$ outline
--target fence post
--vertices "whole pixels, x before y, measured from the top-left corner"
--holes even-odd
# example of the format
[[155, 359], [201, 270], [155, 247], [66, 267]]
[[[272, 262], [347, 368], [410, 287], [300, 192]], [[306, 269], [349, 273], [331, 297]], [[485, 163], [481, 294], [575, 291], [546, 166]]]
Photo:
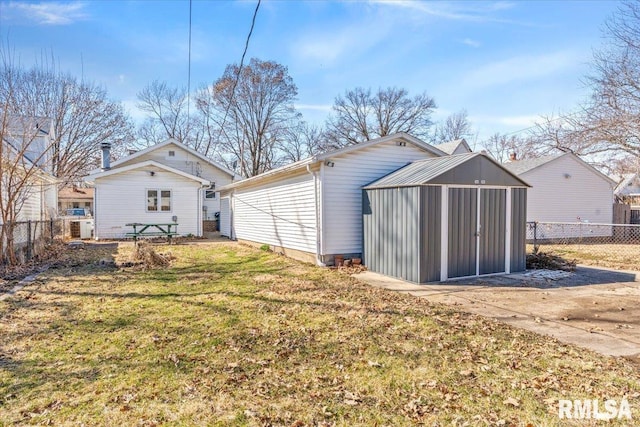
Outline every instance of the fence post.
[[27, 240], [27, 259], [31, 259], [32, 255], [32, 241], [31, 230], [32, 232], [31, 220], [27, 220], [27, 235], [28, 233]]
[[55, 240], [54, 239], [54, 222], [53, 218], [51, 219], [50, 220], [50, 231], [51, 241]]
[[539, 250], [539, 246], [537, 240], [537, 227], [538, 223], [539, 222], [535, 221], [533, 223], [533, 231], [534, 249], [534, 253], [537, 254]]

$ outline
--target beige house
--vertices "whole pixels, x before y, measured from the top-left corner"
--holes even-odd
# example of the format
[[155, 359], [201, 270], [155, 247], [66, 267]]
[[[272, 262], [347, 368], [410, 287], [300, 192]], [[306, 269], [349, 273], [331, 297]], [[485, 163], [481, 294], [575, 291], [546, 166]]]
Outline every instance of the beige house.
[[83, 209], [87, 215], [93, 215], [93, 208], [94, 188], [83, 188], [73, 186], [75, 187], [67, 187], [63, 188], [58, 191], [58, 209], [60, 215], [68, 215], [68, 211], [75, 209]]

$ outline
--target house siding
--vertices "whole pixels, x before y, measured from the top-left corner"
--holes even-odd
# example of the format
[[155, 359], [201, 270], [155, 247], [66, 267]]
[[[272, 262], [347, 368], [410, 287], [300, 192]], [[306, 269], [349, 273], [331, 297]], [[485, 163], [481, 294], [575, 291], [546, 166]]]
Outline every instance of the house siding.
[[222, 197], [221, 200], [221, 207], [219, 219], [219, 227], [221, 236], [231, 237], [231, 233], [230, 220], [231, 216], [230, 207], [230, 197]]
[[[524, 173], [519, 176], [533, 186], [528, 192], [527, 199], [527, 221], [550, 222], [569, 222], [612, 223], [613, 217], [613, 184], [568, 154], [530, 171]], [[602, 229], [603, 235], [610, 235], [610, 230]], [[571, 177], [565, 179], [565, 173]], [[546, 237], [561, 237], [550, 235]]]
[[245, 189], [237, 189], [232, 196], [233, 221], [231, 225], [231, 233], [233, 238], [272, 245], [276, 247], [289, 248], [305, 252], [316, 253], [317, 243], [315, 193], [313, 176], [306, 171], [302, 174], [271, 183]]
[[[199, 218], [200, 220], [198, 197], [200, 197], [200, 183], [164, 170], [157, 172], [152, 178], [148, 172], [158, 168], [146, 167], [96, 179], [95, 207], [96, 211], [95, 237], [99, 239], [124, 238], [126, 233], [133, 230], [125, 225], [132, 222], [149, 223], [172, 223], [172, 217], [177, 215], [178, 233], [182, 235], [191, 234], [200, 235]], [[147, 189], [171, 190], [171, 212], [146, 212], [146, 193]]]
[[348, 254], [362, 254], [363, 239], [362, 198], [361, 187], [398, 169], [410, 162], [421, 159], [436, 156], [411, 144], [404, 146], [397, 146], [394, 140], [350, 153], [344, 154], [333, 159], [334, 167], [324, 167], [322, 191], [324, 221], [324, 246], [323, 255]]
[[[231, 176], [213, 165], [206, 162], [190, 153], [177, 145], [172, 143], [125, 162], [118, 164], [114, 169], [125, 166], [151, 160], [192, 175], [206, 179], [213, 183], [219, 188], [232, 182]], [[216, 192], [216, 197], [212, 199], [205, 199], [204, 194], [205, 190], [202, 190], [202, 206], [206, 206], [206, 212], [203, 212], [203, 219], [215, 219], [215, 213], [220, 211], [220, 193]], [[173, 151], [175, 155], [169, 157], [169, 151]]]

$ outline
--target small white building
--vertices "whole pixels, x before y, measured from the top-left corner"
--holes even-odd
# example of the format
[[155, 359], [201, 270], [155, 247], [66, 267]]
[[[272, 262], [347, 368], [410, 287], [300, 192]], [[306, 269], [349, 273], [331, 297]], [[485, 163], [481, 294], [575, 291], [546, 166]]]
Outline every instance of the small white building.
[[[614, 181], [572, 153], [564, 153], [560, 155], [508, 162], [503, 165], [532, 186], [528, 191], [527, 222], [558, 223], [584, 223], [611, 224], [613, 220], [613, 206], [614, 200], [613, 191], [616, 185]], [[543, 237], [581, 237], [584, 231], [568, 226], [564, 229], [558, 225], [550, 228]], [[604, 236], [611, 235], [611, 227], [602, 227], [589, 232]]]
[[94, 186], [94, 238], [100, 239], [125, 238], [127, 233], [133, 230], [125, 224], [134, 223], [178, 223], [177, 232], [181, 235], [203, 236], [203, 219], [212, 219], [220, 209], [219, 187], [229, 184], [234, 180], [234, 173], [183, 144], [173, 139], [169, 139], [161, 143], [135, 153], [110, 164], [108, 148], [103, 146], [103, 167], [85, 177], [85, 181]]
[[265, 243], [273, 250], [295, 258], [322, 264], [331, 263], [335, 255], [342, 255], [346, 257], [360, 257], [363, 251], [362, 187], [416, 160], [447, 155], [442, 151], [408, 134], [399, 133], [315, 156], [221, 188], [222, 205], [220, 219], [221, 234], [237, 240], [260, 245]]

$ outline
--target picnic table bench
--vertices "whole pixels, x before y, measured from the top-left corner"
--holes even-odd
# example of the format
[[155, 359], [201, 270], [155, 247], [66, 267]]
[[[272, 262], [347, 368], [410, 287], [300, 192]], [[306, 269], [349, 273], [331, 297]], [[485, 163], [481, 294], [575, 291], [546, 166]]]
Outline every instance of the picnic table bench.
[[127, 232], [125, 236], [132, 237], [135, 243], [139, 237], [152, 237], [154, 236], [167, 237], [170, 244], [172, 236], [177, 236], [177, 223], [130, 223], [125, 225], [128, 226], [133, 227], [133, 232]]

